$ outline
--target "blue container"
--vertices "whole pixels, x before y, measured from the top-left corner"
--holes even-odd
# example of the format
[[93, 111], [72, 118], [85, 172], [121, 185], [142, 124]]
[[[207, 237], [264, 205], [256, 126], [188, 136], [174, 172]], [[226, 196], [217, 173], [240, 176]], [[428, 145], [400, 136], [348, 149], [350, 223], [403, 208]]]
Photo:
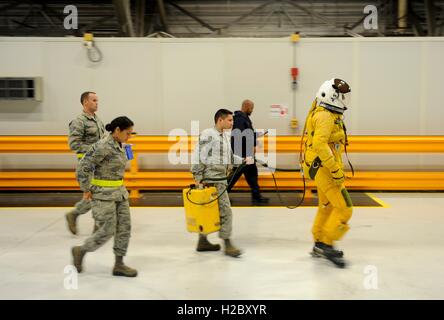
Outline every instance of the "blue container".
[[132, 145], [130, 144], [125, 144], [124, 148], [125, 148], [126, 155], [128, 160], [130, 160], [134, 159], [134, 154], [133, 156], [132, 147], [131, 149]]

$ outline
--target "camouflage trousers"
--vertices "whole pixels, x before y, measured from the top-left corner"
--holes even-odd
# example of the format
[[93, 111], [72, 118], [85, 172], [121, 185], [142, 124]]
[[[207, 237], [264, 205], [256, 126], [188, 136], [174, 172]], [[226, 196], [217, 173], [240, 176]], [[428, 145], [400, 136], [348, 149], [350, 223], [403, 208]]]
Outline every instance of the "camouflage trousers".
[[89, 253], [96, 250], [104, 244], [112, 237], [114, 236], [114, 245], [113, 249], [116, 256], [124, 256], [126, 255], [131, 233], [131, 222], [129, 204], [128, 200], [118, 201], [92, 200], [92, 214], [99, 229], [87, 239], [82, 248]]
[[[232, 231], [232, 213], [230, 200], [227, 192], [225, 191], [218, 200], [221, 227], [219, 233], [219, 237], [222, 239], [229, 239], [231, 235]], [[226, 183], [215, 183], [213, 184], [216, 188], [219, 195], [222, 192], [226, 189], [227, 185]]]
[[82, 198], [82, 199], [75, 204], [74, 214], [81, 215], [87, 213], [90, 209], [91, 211], [91, 200], [86, 200]]

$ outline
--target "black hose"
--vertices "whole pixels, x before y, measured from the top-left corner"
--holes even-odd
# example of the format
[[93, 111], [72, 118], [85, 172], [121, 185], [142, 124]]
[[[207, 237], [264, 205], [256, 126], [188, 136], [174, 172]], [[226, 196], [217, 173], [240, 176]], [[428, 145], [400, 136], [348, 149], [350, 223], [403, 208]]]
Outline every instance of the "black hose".
[[270, 169], [270, 171], [287, 172], [299, 172], [302, 170], [300, 169], [291, 169], [277, 168], [269, 167], [268, 164], [262, 161], [256, 159], [256, 162], [263, 166], [264, 167]]
[[[300, 169], [289, 169], [277, 168], [269, 167], [267, 163], [261, 161], [256, 159], [256, 162], [263, 166], [264, 167], [270, 170], [270, 172], [272, 175], [275, 186], [275, 189], [281, 204], [289, 209], [295, 209], [301, 206], [305, 198], [306, 188], [305, 178], [302, 170]], [[290, 206], [284, 203], [284, 202], [281, 196], [273, 171], [284, 172], [301, 172], [302, 174], [303, 186], [303, 191], [302, 196], [299, 202], [296, 206]]]
[[[296, 206], [290, 206], [284, 203], [275, 178], [273, 171], [284, 172], [302, 172], [301, 169], [289, 169], [277, 168], [269, 167], [267, 163], [256, 159], [256, 162], [269, 170], [272, 175], [275, 186], [275, 190], [282, 205], [289, 209], [295, 209], [301, 206], [305, 198], [306, 188], [305, 178], [302, 173], [303, 185], [303, 191], [302, 196], [299, 202]], [[233, 179], [236, 174], [246, 166], [246, 164], [244, 161], [235, 171], [231, 176], [231, 178], [226, 187], [216, 198], [208, 202], [204, 203], [198, 203], [193, 201], [188, 197], [191, 192], [192, 188], [186, 193], [187, 199], [190, 202], [197, 205], [206, 205], [218, 200], [227, 190]], [[223, 177], [221, 178], [210, 178], [202, 179], [201, 182], [205, 180], [217, 181], [221, 181], [229, 179], [229, 177]]]

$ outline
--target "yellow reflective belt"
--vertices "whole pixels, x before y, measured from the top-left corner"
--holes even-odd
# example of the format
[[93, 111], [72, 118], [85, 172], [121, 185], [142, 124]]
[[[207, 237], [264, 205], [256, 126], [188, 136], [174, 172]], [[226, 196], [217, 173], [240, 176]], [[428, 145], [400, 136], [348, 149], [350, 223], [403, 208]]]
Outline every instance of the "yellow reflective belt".
[[118, 187], [123, 185], [123, 180], [106, 180], [94, 179], [94, 177], [91, 181], [91, 184], [94, 185], [102, 187]]
[[77, 158], [79, 159], [83, 158], [84, 154], [77, 154]]

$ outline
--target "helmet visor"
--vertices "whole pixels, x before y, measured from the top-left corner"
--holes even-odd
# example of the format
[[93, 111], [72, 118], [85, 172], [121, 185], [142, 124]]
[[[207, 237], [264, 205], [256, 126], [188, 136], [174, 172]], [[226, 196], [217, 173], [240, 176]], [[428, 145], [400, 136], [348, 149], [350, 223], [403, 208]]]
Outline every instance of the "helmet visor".
[[351, 100], [351, 94], [350, 92], [348, 93], [341, 93], [340, 92], [339, 97], [337, 100], [339, 104], [339, 108], [340, 107], [345, 110], [346, 110], [349, 108]]
[[339, 107], [340, 107], [346, 110], [349, 107], [350, 103], [351, 89], [349, 85], [343, 80], [339, 79], [334, 79], [334, 82], [332, 86], [335, 89], [339, 96], [338, 101], [340, 105]]

